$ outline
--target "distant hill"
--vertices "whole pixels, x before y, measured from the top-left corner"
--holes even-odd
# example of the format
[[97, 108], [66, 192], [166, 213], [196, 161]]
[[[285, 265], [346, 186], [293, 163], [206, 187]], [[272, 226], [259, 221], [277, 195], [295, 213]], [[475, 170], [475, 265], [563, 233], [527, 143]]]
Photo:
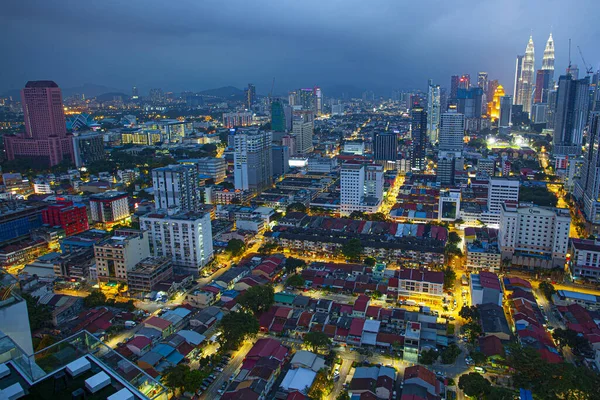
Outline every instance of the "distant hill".
[[[68, 88], [61, 87], [62, 92], [64, 98], [69, 97], [75, 94], [83, 94], [86, 98], [90, 98], [98, 96], [103, 94], [110, 93], [118, 93], [122, 94], [122, 90], [101, 85], [93, 84], [85, 84], [80, 86], [74, 87], [66, 87]], [[0, 97], [11, 97], [15, 100], [20, 101], [20, 89], [14, 89], [1, 94]], [[24, 82], [22, 87], [24, 87], [26, 82]], [[60, 82], [57, 82], [59, 85], [60, 87]]]
[[242, 90], [232, 86], [220, 87], [222, 88], [211, 89], [200, 91], [199, 94], [206, 96], [216, 97], [225, 99], [230, 100], [241, 100], [244, 95], [244, 90]]

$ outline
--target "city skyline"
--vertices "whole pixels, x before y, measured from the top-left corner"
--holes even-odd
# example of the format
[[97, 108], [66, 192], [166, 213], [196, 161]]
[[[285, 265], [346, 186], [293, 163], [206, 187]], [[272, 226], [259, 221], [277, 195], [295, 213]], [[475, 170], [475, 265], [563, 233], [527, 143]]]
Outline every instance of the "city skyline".
[[[600, 59], [592, 39], [597, 36], [599, 28], [585, 21], [598, 6], [586, 0], [559, 14], [551, 3], [539, 8], [536, 1], [526, 5], [508, 2], [499, 16], [493, 5], [451, 4], [435, 3], [441, 17], [432, 17], [429, 12], [431, 5], [412, 5], [411, 9], [385, 1], [376, 9], [360, 2], [349, 4], [319, 4], [318, 13], [308, 13], [310, 3], [299, 6], [275, 5], [233, 3], [226, 9], [215, 3], [196, 5], [182, 3], [160, 10], [134, 3], [116, 6], [108, 2], [94, 8], [66, 0], [49, 6], [34, 0], [7, 7], [1, 18], [4, 35], [17, 38], [4, 46], [4, 50], [18, 61], [10, 64], [0, 80], [0, 92], [17, 89], [30, 79], [52, 79], [65, 88], [90, 82], [116, 88], [129, 94], [134, 85], [143, 93], [156, 86], [172, 91], [199, 90], [225, 86], [245, 87], [248, 82], [255, 82], [259, 94], [267, 94], [275, 77], [275, 93], [282, 94], [297, 87], [321, 85], [325, 92], [333, 86], [345, 85], [387, 93], [395, 89], [425, 88], [429, 77], [446, 87], [449, 76], [469, 71], [473, 76], [480, 71], [486, 71], [512, 92], [515, 56], [521, 53], [528, 37], [532, 34], [536, 43], [545, 43], [549, 33], [553, 34], [556, 52], [556, 78], [566, 69], [568, 62], [568, 38], [572, 39], [571, 61], [583, 70], [576, 46], [580, 46], [588, 63], [596, 70]], [[470, 22], [467, 28], [457, 28], [457, 18], [467, 17]], [[231, 53], [238, 58], [255, 60], [249, 63], [232, 62]], [[81, 15], [89, 15], [97, 23], [89, 25]], [[489, 15], [495, 15], [496, 24], [488, 24]], [[534, 69], [542, 67], [539, 56]], [[47, 62], [33, 62], [42, 58]], [[470, 35], [476, 29], [479, 35]]]

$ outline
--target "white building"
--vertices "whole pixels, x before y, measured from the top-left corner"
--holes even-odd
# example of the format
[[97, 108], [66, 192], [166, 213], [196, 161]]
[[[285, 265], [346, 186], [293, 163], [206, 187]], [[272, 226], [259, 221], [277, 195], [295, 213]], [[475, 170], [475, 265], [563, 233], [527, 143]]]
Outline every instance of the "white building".
[[127, 272], [133, 269], [137, 263], [150, 256], [149, 243], [147, 232], [137, 232], [123, 231], [127, 234], [112, 237], [104, 241], [94, 245], [94, 255], [96, 260], [96, 264], [98, 279], [102, 281], [117, 280], [127, 282]]
[[294, 113], [292, 124], [292, 135], [296, 138], [295, 148], [295, 152], [301, 154], [310, 153], [313, 149], [313, 144], [312, 142], [314, 130], [314, 115], [312, 112], [300, 111]]
[[111, 223], [120, 221], [129, 217], [130, 215], [128, 200], [128, 195], [124, 192], [108, 191], [103, 193], [90, 196], [90, 208], [92, 221], [99, 223]]
[[454, 221], [460, 217], [460, 205], [461, 193], [460, 189], [448, 189], [440, 191], [438, 213], [438, 221]]
[[253, 114], [250, 112], [232, 112], [230, 113], [223, 113], [223, 125], [227, 128], [232, 128], [242, 126], [248, 126], [252, 124], [253, 120]]
[[208, 157], [203, 157], [201, 158], [180, 160], [179, 163], [186, 165], [194, 165], [197, 169], [199, 175], [204, 175], [208, 176], [212, 178], [217, 185], [222, 182], [226, 179], [227, 164], [226, 160], [222, 158]]
[[441, 115], [439, 126], [439, 152], [452, 152], [459, 157], [463, 150], [464, 143], [465, 121], [464, 114], [456, 112], [456, 109], [451, 109]]
[[341, 178], [340, 203], [340, 210], [342, 215], [349, 215], [352, 211], [371, 212], [376, 212], [381, 204], [383, 197], [383, 166], [372, 164], [366, 164], [346, 163], [342, 165], [340, 174]]
[[312, 157], [308, 159], [307, 171], [310, 173], [331, 173], [336, 169], [337, 165], [337, 159], [328, 157]]
[[182, 210], [191, 211], [197, 210], [201, 203], [201, 194], [198, 188], [198, 176], [197, 169], [191, 165], [169, 165], [169, 166], [158, 168], [152, 170], [152, 175], [155, 205], [156, 209], [167, 209], [171, 207], [178, 207]]
[[346, 141], [344, 144], [343, 148], [343, 152], [346, 153], [358, 155], [363, 155], [365, 151], [365, 145], [364, 141], [360, 140], [354, 140], [350, 141]]
[[569, 234], [571, 219], [568, 209], [553, 208], [528, 205], [519, 206], [514, 203], [504, 203], [501, 208], [499, 236], [498, 240], [502, 257], [511, 259], [513, 264], [533, 268], [545, 268], [564, 267], [569, 241]]
[[172, 214], [158, 213], [150, 213], [140, 218], [140, 228], [148, 231], [152, 250], [152, 255], [156, 257], [171, 257], [174, 266], [183, 267], [197, 271], [206, 265], [213, 258], [212, 232], [210, 214], [206, 213], [177, 213], [173, 210]]
[[440, 86], [433, 84], [432, 80], [429, 80], [427, 102], [427, 134], [430, 142], [434, 143], [438, 141], [438, 132], [440, 121], [441, 104], [440, 93]]
[[513, 202], [518, 202], [520, 183], [518, 179], [503, 178], [497, 177], [499, 178], [492, 178], [489, 180], [487, 205], [488, 209], [488, 213], [485, 217], [484, 223], [493, 224], [498, 224], [500, 221], [500, 214], [502, 206], [506, 201]]
[[34, 183], [34, 193], [37, 194], [53, 194], [54, 192], [51, 187], [50, 183], [41, 181], [39, 182]]
[[272, 144], [272, 133], [259, 131], [258, 129], [238, 129], [233, 136], [234, 160], [234, 173], [235, 189], [240, 190], [248, 190], [254, 192], [262, 191], [272, 185], [272, 152], [271, 148]]
[[583, 278], [596, 280], [600, 280], [600, 242], [593, 240], [580, 239], [572, 238], [570, 242], [570, 248], [569, 253], [571, 257], [569, 261], [571, 273], [575, 278]]

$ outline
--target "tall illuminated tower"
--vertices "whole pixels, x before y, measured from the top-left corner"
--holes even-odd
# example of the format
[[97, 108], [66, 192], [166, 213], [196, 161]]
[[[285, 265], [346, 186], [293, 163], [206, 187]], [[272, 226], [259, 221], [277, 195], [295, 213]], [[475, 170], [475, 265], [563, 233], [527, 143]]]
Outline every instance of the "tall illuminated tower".
[[520, 98], [518, 104], [523, 104], [523, 111], [529, 113], [531, 112], [532, 98], [535, 75], [535, 58], [534, 45], [532, 37], [531, 35], [526, 48], [525, 56], [523, 60], [521, 76]]
[[542, 70], [548, 70], [552, 71], [550, 78], [553, 79], [554, 67], [555, 58], [554, 49], [554, 44], [552, 34], [551, 32], [547, 41], [546, 46], [544, 52], [542, 64]]
[[[516, 61], [515, 74], [514, 90], [513, 95], [514, 104], [517, 105], [523, 104], [520, 102], [520, 98], [522, 79], [522, 70], [524, 55], [517, 55]], [[492, 91], [491, 95], [494, 96]]]
[[434, 143], [438, 141], [438, 132], [440, 120], [441, 111], [440, 94], [440, 85], [434, 85], [432, 80], [430, 79], [428, 83], [427, 112], [427, 133], [428, 139], [430, 143]]

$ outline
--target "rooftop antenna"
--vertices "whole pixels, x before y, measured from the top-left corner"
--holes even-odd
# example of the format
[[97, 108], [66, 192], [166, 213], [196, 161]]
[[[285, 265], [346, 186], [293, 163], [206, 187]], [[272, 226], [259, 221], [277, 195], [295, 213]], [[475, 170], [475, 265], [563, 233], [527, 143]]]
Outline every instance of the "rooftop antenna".
[[569, 72], [571, 69], [571, 40], [569, 37], [569, 52], [568, 67]]

